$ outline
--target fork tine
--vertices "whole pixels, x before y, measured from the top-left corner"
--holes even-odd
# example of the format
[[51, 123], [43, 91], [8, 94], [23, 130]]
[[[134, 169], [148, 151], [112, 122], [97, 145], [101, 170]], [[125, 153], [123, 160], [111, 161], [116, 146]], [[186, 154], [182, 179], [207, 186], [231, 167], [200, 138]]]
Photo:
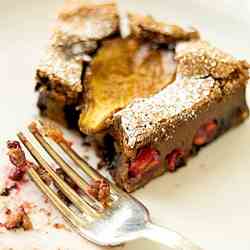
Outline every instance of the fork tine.
[[[63, 142], [60, 142], [56, 141], [52, 138], [53, 139], [55, 143], [57, 143], [66, 154], [84, 171], [87, 175], [91, 177], [95, 180], [100, 180], [98, 179], [103, 178], [103, 176], [101, 175], [94, 169], [81, 157], [67, 144]], [[45, 126], [43, 121], [39, 120], [39, 124], [44, 128]]]
[[[95, 180], [104, 179], [105, 179], [109, 182], [110, 186], [111, 194], [112, 192], [111, 198], [115, 198], [113, 196], [115, 192], [121, 192], [115, 185], [103, 176], [97, 171], [92, 167], [70, 146], [66, 143], [57, 141], [52, 138], [52, 140], [59, 145], [66, 155], [68, 155], [83, 172]], [[43, 129], [45, 127], [43, 121], [39, 120], [39, 123]]]
[[82, 198], [85, 199], [89, 204], [90, 205], [100, 209], [102, 209], [102, 207], [100, 203], [95, 199], [87, 194], [85, 191], [88, 186], [88, 183], [72, 168], [67, 164], [64, 160], [52, 147], [44, 138], [43, 136], [38, 129], [35, 130], [29, 127], [29, 130], [42, 146], [54, 160], [65, 172], [84, 192], [85, 192], [86, 196]]
[[98, 215], [96, 211], [75, 192], [69, 185], [62, 180], [48, 164], [41, 156], [38, 151], [37, 151], [23, 134], [23, 133], [19, 132], [17, 135], [18, 137], [31, 154], [38, 163], [40, 165], [47, 171], [61, 190], [72, 203], [81, 211], [87, 214], [92, 216], [94, 215]]
[[77, 165], [78, 166], [89, 176], [95, 180], [100, 180], [98, 179], [102, 178], [104, 177], [100, 174], [93, 168], [80, 156], [70, 147], [64, 143], [60, 142], [58, 144], [65, 153], [74, 161]]
[[33, 168], [30, 168], [28, 171], [29, 176], [30, 176], [33, 181], [40, 189], [50, 200], [53, 204], [59, 211], [64, 217], [67, 220], [74, 226], [84, 226], [84, 220], [79, 218], [76, 214], [74, 214], [72, 210], [65, 205], [63, 201], [60, 200], [60, 199], [54, 191], [45, 184], [37, 173]]
[[82, 158], [81, 158], [77, 152], [70, 147], [64, 143], [57, 143], [62, 149], [76, 164], [76, 165], [80, 167], [84, 172], [95, 180], [104, 179], [109, 183], [111, 192], [111, 198], [115, 198], [112, 196], [116, 193], [121, 193], [122, 191], [111, 182], [99, 173], [92, 167]]
[[71, 179], [75, 181], [78, 185], [80, 187], [84, 189], [85, 188], [88, 186], [88, 183], [78, 175], [78, 173], [71, 168], [58, 154], [48, 143], [44, 138], [41, 133], [37, 130], [35, 131], [30, 128], [29, 129], [29, 130], [42, 146], [62, 169], [71, 177]]
[[68, 156], [84, 171], [87, 175], [91, 177], [95, 180], [97, 180], [103, 177], [82, 158], [70, 147], [64, 143], [59, 143], [59, 145]]

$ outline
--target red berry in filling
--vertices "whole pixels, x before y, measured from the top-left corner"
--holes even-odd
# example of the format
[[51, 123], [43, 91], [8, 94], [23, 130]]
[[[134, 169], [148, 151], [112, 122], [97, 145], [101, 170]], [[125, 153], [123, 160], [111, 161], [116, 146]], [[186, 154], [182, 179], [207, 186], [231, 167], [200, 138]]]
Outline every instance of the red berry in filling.
[[196, 133], [194, 137], [193, 143], [198, 146], [201, 146], [212, 141], [212, 140], [216, 135], [218, 127], [218, 125], [216, 121], [214, 120], [210, 120], [201, 126]]
[[158, 151], [149, 147], [150, 148], [145, 148], [140, 150], [136, 158], [131, 164], [129, 167], [128, 173], [129, 177], [136, 177], [139, 175], [140, 175], [153, 167], [158, 166], [160, 163], [160, 155]]
[[166, 156], [167, 166], [168, 171], [172, 172], [176, 170], [176, 168], [182, 165], [184, 165], [184, 158], [185, 154], [184, 150], [180, 149], [174, 149], [171, 153]]

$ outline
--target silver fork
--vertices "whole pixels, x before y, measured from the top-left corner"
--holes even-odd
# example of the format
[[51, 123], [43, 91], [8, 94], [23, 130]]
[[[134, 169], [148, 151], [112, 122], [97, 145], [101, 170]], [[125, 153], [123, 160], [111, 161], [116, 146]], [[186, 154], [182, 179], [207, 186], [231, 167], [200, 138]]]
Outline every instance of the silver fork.
[[[114, 185], [109, 181], [111, 194], [110, 203], [105, 209], [100, 202], [85, 192], [83, 195], [79, 195], [65, 182], [61, 179], [22, 132], [18, 132], [17, 136], [39, 165], [43, 167], [52, 178], [56, 185], [72, 203], [78, 209], [73, 209], [69, 207], [60, 199], [55, 191], [44, 183], [34, 168], [28, 169], [28, 174], [34, 182], [50, 200], [63, 216], [66, 221], [83, 237], [96, 244], [103, 246], [112, 246], [119, 245], [126, 242], [140, 238], [147, 238], [161, 243], [175, 250], [201, 250], [201, 249], [179, 234], [169, 229], [158, 226], [152, 223], [147, 208], [140, 202]], [[59, 167], [61, 167], [65, 172], [83, 191], [89, 186], [89, 182], [75, 171], [59, 154], [51, 145], [41, 131], [42, 130], [28, 128], [31, 133]], [[73, 150], [70, 146], [63, 142], [56, 142], [70, 159], [92, 180], [98, 180], [105, 178], [93, 168]]]

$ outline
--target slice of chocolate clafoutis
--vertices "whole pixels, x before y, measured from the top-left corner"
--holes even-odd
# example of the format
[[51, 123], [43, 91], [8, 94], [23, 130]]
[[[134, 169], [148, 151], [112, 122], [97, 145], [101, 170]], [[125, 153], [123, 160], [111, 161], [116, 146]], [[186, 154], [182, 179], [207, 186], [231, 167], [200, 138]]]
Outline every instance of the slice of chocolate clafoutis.
[[76, 128], [91, 138], [99, 156], [105, 160], [116, 183], [127, 191], [132, 191], [148, 182], [153, 178], [167, 171], [171, 172], [185, 164], [187, 158], [228, 129], [244, 121], [248, 116], [248, 109], [245, 99], [245, 94], [249, 65], [244, 61], [239, 61], [215, 48], [200, 39], [197, 31], [155, 21], [152, 17], [138, 15], [133, 13], [121, 18], [114, 3], [86, 4], [74, 1], [74, 4], [67, 5], [60, 11], [45, 55], [37, 71], [37, 81], [36, 88], [39, 93], [38, 106], [42, 114], [63, 123]]

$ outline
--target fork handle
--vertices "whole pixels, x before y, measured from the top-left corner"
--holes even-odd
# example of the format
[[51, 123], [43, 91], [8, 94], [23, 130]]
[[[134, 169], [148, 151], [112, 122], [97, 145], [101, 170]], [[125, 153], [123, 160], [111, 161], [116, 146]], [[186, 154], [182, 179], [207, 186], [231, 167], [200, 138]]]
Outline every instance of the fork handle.
[[202, 250], [201, 248], [195, 245], [185, 238], [178, 233], [171, 230], [151, 223], [147, 223], [146, 228], [143, 232], [143, 237], [163, 244], [167, 246], [173, 250]]

